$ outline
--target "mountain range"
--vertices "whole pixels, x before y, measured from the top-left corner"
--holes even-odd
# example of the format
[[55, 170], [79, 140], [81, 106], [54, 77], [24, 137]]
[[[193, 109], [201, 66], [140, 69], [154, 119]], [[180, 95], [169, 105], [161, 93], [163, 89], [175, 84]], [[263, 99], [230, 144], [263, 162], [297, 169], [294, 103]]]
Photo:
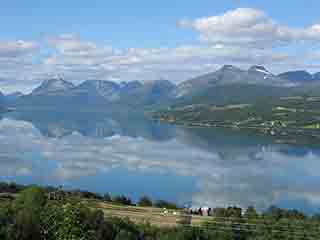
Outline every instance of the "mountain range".
[[264, 101], [272, 97], [280, 97], [293, 95], [299, 93], [307, 94], [309, 92], [316, 94], [320, 93], [320, 73], [312, 74], [305, 71], [295, 71], [287, 72], [275, 75], [262, 66], [253, 66], [246, 70], [241, 69], [231, 65], [226, 65], [216, 71], [199, 76], [183, 82], [177, 85], [167, 80], [147, 81], [143, 82], [139, 81], [119, 82], [96, 80], [88, 80], [76, 85], [63, 79], [50, 79], [43, 82], [29, 94], [24, 95], [19, 92], [4, 96], [0, 93], [0, 106], [6, 106], [18, 108], [26, 107], [31, 108], [41, 107], [46, 108], [50, 107], [55, 108], [64, 108], [76, 107], [77, 109], [88, 108], [97, 108], [101, 109], [118, 108], [129, 108], [140, 109], [161, 107], [173, 105], [181, 105], [195, 103], [230, 104], [257, 101]]
[[215, 72], [204, 75], [188, 80], [184, 82], [178, 86], [176, 95], [179, 97], [182, 97], [186, 95], [194, 94], [195, 92], [199, 92], [204, 91], [210, 88], [221, 86], [236, 84], [245, 84], [267, 86], [275, 86], [282, 87], [290, 85], [290, 81], [287, 80], [274, 75], [267, 70], [261, 66], [254, 66], [247, 70], [243, 70], [239, 68], [235, 67], [231, 65], [226, 65], [222, 67], [222, 68]]
[[6, 99], [5, 95], [1, 92], [0, 93], [0, 112], [4, 111], [5, 108], [4, 108], [6, 104]]
[[4, 100], [8, 106], [17, 108], [26, 107], [56, 107], [66, 109], [64, 108], [76, 107], [80, 109], [88, 107], [103, 108], [117, 107], [121, 104], [121, 107], [145, 107], [158, 104], [162, 102], [166, 102], [172, 97], [171, 93], [175, 90], [176, 85], [166, 80], [150, 81], [144, 82], [134, 81], [117, 83], [112, 81], [92, 80], [85, 81], [77, 85], [62, 79], [51, 79], [45, 81], [39, 86], [33, 90], [30, 94], [24, 95], [20, 95], [19, 93], [7, 95]]
[[316, 81], [320, 81], [320, 72], [313, 74], [308, 73], [310, 72], [304, 71], [290, 71], [292, 72], [287, 72], [277, 75], [281, 78], [286, 79], [292, 82], [298, 83], [302, 83]]

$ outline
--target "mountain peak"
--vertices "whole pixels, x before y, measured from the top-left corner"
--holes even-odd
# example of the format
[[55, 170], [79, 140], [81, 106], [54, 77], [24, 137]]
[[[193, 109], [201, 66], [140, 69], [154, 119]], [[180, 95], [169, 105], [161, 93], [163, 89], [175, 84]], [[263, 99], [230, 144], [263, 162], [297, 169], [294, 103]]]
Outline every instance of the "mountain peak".
[[73, 83], [66, 81], [61, 78], [52, 78], [54, 79], [49, 79], [42, 82], [40, 86], [35, 89], [32, 93], [34, 95], [39, 95], [44, 94], [61, 91], [65, 91], [74, 88], [74, 87]]
[[313, 80], [317, 80], [315, 81], [319, 80], [320, 82], [320, 72], [316, 73], [313, 75]]
[[116, 83], [111, 81], [101, 80], [87, 80], [83, 82], [82, 82], [77, 88], [89, 90], [93, 90], [99, 92], [101, 89], [101, 91], [105, 91], [106, 89], [110, 90], [109, 89], [115, 90], [120, 88], [120, 86]]
[[88, 80], [83, 82], [78, 86], [75, 89], [76, 92], [81, 92], [90, 95], [90, 96], [101, 97], [111, 101], [116, 101], [119, 97], [119, 95], [120, 85], [116, 83], [111, 81], [101, 80]]
[[230, 70], [240, 70], [240, 69], [232, 65], [225, 65], [219, 70], [223, 71]]
[[272, 73], [267, 70], [264, 66], [255, 65], [251, 67], [250, 67], [248, 71], [251, 72], [257, 72], [262, 73], [266, 75], [272, 75]]
[[139, 81], [135, 80], [133, 81], [128, 81], [130, 82], [123, 81], [120, 83], [120, 87], [122, 91], [136, 89], [134, 88], [138, 88], [144, 85]]

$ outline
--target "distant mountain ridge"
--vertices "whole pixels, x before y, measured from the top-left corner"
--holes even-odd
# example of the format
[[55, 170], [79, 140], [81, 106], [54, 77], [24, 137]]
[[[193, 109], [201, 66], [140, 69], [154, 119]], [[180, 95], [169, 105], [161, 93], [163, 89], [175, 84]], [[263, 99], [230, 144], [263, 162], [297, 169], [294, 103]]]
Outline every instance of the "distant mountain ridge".
[[14, 101], [16, 100], [24, 95], [22, 92], [16, 91], [18, 92], [15, 92], [8, 94], [4, 96], [7, 103], [8, 102]]
[[75, 87], [73, 83], [66, 81], [60, 78], [61, 79], [52, 79], [46, 80], [38, 87], [32, 91], [31, 95], [40, 95], [53, 94], [58, 92], [65, 91], [69, 90]]
[[5, 96], [1, 91], [0, 93], [0, 106], [4, 104], [5, 102]]
[[117, 83], [112, 81], [100, 80], [88, 80], [77, 85], [62, 79], [51, 79], [43, 82], [29, 94], [15, 98], [11, 96], [7, 99], [10, 105], [17, 106], [56, 106], [62, 108], [73, 106], [82, 107], [88, 105], [92, 106], [109, 107], [120, 105], [123, 107], [141, 106], [143, 107], [157, 104], [163, 101], [167, 102], [172, 95], [171, 93], [176, 87], [176, 85], [166, 80], [149, 81], [144, 83], [137, 81], [125, 82]]
[[254, 85], [271, 86], [284, 87], [290, 85], [290, 81], [281, 78], [272, 74], [262, 66], [253, 66], [247, 70], [243, 70], [237, 67], [230, 65], [225, 65], [220, 69], [214, 72], [203, 75], [186, 81], [178, 85], [176, 97], [182, 97], [187, 95], [194, 94], [197, 92], [205, 91], [209, 88], [228, 85], [235, 84], [250, 84]]
[[7, 110], [7, 101], [5, 96], [1, 91], [0, 94], [0, 113], [8, 111]]
[[286, 97], [296, 93], [312, 91], [312, 92], [320, 95], [320, 73], [312, 74], [305, 71], [293, 71], [275, 75], [262, 66], [255, 65], [246, 70], [230, 65], [226, 65], [216, 71], [199, 76], [183, 82], [177, 85], [167, 80], [146, 81], [144, 82], [139, 81], [119, 82], [103, 80], [88, 80], [76, 85], [61, 78], [45, 80], [29, 94], [25, 95], [17, 93], [2, 97], [2, 101], [7, 102], [9, 106], [18, 107], [24, 106], [29, 107], [53, 107], [60, 108], [75, 107], [80, 109], [86, 107], [92, 108], [97, 107], [108, 109], [113, 107], [118, 108], [127, 108], [140, 109], [154, 107], [164, 107], [174, 105], [197, 104], [203, 103], [218, 104], [232, 104], [256, 101], [265, 101], [271, 98], [282, 97]]
[[278, 77], [289, 80], [293, 82], [304, 83], [314, 81], [320, 81], [320, 71], [319, 73], [311, 74], [308, 72], [304, 70], [301, 70], [297, 71], [291, 71], [279, 74]]
[[102, 98], [108, 101], [112, 102], [118, 100], [120, 96], [119, 95], [120, 87], [117, 83], [110, 81], [90, 80], [91, 81], [86, 81], [75, 87], [69, 91], [67, 91], [73, 95], [84, 95], [88, 97], [88, 98], [92, 97], [93, 98]]

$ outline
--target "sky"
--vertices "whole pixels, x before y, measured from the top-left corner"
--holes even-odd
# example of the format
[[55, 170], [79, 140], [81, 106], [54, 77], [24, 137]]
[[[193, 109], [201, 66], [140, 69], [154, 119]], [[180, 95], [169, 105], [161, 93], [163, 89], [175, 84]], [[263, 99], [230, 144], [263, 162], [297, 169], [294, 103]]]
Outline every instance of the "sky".
[[319, 0], [278, 0], [227, 0], [223, 1], [205, 0], [192, 1], [176, 0], [149, 1], [145, 0], [133, 1], [102, 1], [94, 0], [88, 1], [70, 0], [66, 1], [13, 0], [0, 2], [0, 90], [7, 93], [19, 90], [27, 92], [47, 78], [60, 77], [75, 82], [94, 79], [122, 81], [167, 79], [177, 83], [204, 73], [214, 71], [226, 64], [232, 64], [245, 69], [253, 65], [263, 65], [275, 73], [296, 69], [305, 69], [313, 73], [320, 71], [320, 16], [318, 12], [320, 5]]

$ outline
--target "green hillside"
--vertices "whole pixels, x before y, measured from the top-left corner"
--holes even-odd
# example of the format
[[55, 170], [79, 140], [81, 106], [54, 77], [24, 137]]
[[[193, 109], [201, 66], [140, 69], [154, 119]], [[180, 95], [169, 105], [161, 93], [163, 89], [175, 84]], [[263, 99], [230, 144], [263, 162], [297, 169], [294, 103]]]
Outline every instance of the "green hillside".
[[271, 98], [279, 97], [288, 96], [294, 95], [298, 90], [294, 88], [282, 87], [268, 86], [252, 84], [229, 84], [227, 85], [215, 86], [209, 87], [204, 90], [198, 91], [195, 90], [193, 94], [178, 98], [173, 104], [175, 106], [179, 106], [193, 104], [213, 104], [218, 105], [233, 104], [237, 104], [258, 101], [266, 101]]
[[320, 139], [320, 97], [304, 96], [293, 96], [289, 97], [282, 97], [274, 99], [269, 99], [269, 101], [258, 101], [254, 103], [231, 104], [225, 105], [215, 105], [205, 103], [171, 107], [166, 110], [154, 113], [152, 118], [181, 125], [208, 127], [227, 127], [237, 129], [241, 129], [252, 130], [261, 133], [277, 137], [278, 140], [286, 142], [291, 141], [302, 141], [305, 137], [308, 142], [318, 142]]

